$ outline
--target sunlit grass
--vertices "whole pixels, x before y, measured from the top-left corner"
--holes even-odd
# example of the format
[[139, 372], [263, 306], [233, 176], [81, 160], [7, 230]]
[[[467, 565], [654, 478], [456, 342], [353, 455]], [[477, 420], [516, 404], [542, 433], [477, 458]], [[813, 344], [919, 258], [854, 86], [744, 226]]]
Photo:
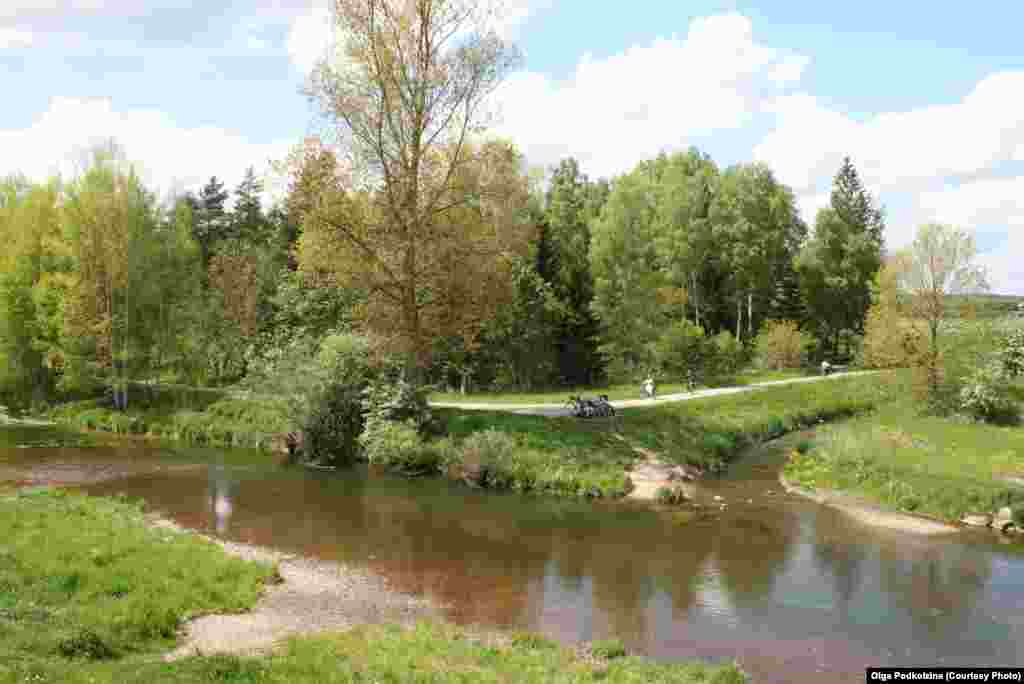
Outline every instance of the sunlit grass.
[[988, 425], [962, 420], [922, 415], [909, 400], [909, 391], [899, 393], [899, 398], [873, 414], [821, 430], [814, 449], [803, 455], [795, 456], [785, 469], [787, 477], [806, 487], [845, 490], [900, 510], [926, 514], [945, 519], [956, 519], [966, 512], [988, 512], [1011, 503], [1024, 507], [1024, 489], [1005, 482], [1005, 477], [1024, 477], [1024, 428]]

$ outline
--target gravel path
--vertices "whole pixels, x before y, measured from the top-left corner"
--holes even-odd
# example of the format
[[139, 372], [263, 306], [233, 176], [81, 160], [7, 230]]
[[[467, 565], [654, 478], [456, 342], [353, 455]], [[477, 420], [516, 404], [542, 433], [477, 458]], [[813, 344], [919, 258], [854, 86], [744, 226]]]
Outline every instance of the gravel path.
[[[836, 378], [871, 373], [875, 371], [858, 371], [854, 372], [837, 373], [827, 376], [819, 376], [762, 382], [744, 386], [706, 389], [692, 392], [670, 394], [651, 399], [637, 399], [615, 400], [610, 402], [613, 407], [618, 408], [649, 406], [740, 393], [773, 386], [825, 381]], [[456, 408], [467, 410], [481, 410], [504, 411], [512, 413], [553, 417], [567, 416], [572, 413], [564, 404], [543, 403], [533, 404], [460, 402], [430, 402], [431, 407]]]
[[[408, 626], [423, 618], [439, 619], [442, 615], [440, 608], [429, 600], [397, 592], [388, 588], [381, 577], [348, 566], [285, 554], [266, 548], [226, 541], [200, 535], [218, 544], [230, 555], [267, 564], [276, 564], [282, 582], [270, 585], [250, 612], [232, 615], [215, 614], [201, 617], [187, 623], [182, 644], [164, 658], [170, 660], [200, 653], [255, 654], [266, 650], [287, 636], [342, 630], [361, 624], [389, 622]], [[165, 519], [157, 518], [151, 521], [154, 526], [194, 534]]]

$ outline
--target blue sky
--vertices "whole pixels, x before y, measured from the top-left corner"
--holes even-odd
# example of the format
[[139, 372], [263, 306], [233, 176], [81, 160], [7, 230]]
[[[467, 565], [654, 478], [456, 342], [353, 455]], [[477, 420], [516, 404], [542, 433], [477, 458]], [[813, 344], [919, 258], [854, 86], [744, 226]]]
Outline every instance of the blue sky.
[[[767, 162], [796, 193], [807, 219], [826, 201], [830, 180], [843, 154], [850, 154], [889, 215], [887, 240], [894, 248], [908, 243], [917, 224], [935, 219], [974, 228], [996, 292], [1024, 294], [1024, 50], [1018, 42], [1024, 4], [1009, 0], [950, 3], [866, 0], [856, 3], [808, 2], [674, 1], [510, 0], [502, 31], [521, 45], [527, 59], [495, 97], [503, 116], [496, 132], [513, 138], [534, 165], [547, 166], [572, 153], [592, 177], [617, 174], [659, 151], [696, 144], [723, 165], [757, 159]], [[39, 178], [55, 170], [70, 174], [83, 146], [114, 135], [161, 192], [193, 187], [215, 173], [234, 185], [250, 163], [262, 171], [317, 127], [313, 110], [300, 91], [307, 70], [328, 39], [325, 0], [149, 0], [5, 0], [0, 6], [0, 174], [18, 170]]]

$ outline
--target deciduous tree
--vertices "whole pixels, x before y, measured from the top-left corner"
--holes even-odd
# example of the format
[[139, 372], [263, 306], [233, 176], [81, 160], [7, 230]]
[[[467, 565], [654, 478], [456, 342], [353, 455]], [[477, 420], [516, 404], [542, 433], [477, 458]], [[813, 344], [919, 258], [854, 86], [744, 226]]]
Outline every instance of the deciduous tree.
[[[492, 29], [490, 6], [478, 0], [334, 0], [331, 5], [337, 36], [334, 56], [318, 65], [307, 89], [334, 127], [335, 138], [358, 182], [377, 190], [367, 194], [350, 185], [345, 193], [337, 186], [331, 204], [340, 211], [321, 211], [323, 200], [312, 218], [307, 216], [306, 231], [330, 232], [339, 255], [334, 272], [367, 285], [371, 307], [383, 315], [369, 320], [389, 324], [393, 338], [402, 343], [411, 373], [425, 365], [434, 331], [428, 329], [428, 308], [436, 306], [440, 293], [435, 281], [437, 266], [451, 256], [459, 256], [459, 276], [468, 282], [485, 273], [468, 268], [499, 255], [509, 234], [480, 231], [477, 240], [463, 240], [466, 217], [474, 212], [481, 216], [509, 202], [507, 196], [495, 196], [483, 167], [494, 148], [467, 146], [467, 140], [486, 126], [484, 102], [516, 61], [516, 51]], [[482, 183], [466, 185], [469, 178], [477, 178]]]

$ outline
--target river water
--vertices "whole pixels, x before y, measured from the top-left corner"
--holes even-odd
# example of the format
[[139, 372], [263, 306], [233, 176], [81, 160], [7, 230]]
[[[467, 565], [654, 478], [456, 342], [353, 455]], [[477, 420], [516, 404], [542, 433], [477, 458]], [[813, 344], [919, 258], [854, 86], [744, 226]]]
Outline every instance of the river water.
[[659, 659], [738, 660], [757, 682], [862, 682], [867, 665], [1024, 666], [1024, 546], [987, 532], [932, 538], [865, 527], [832, 510], [782, 493], [775, 478], [785, 455], [780, 445], [752, 451], [723, 478], [701, 484], [700, 499], [707, 504], [698, 514], [631, 504], [578, 502], [475, 491], [440, 479], [413, 480], [369, 474], [365, 468], [336, 472], [277, 466], [267, 455], [243, 450], [169, 448], [138, 442], [91, 448], [54, 445], [70, 435], [51, 428], [0, 428], [0, 479], [70, 482], [99, 479], [82, 487], [89, 493], [138, 497], [181, 524], [228, 538], [357, 565], [380, 573], [395, 589], [425, 595], [441, 603], [452, 621], [537, 630], [564, 642], [619, 637], [631, 650]]

